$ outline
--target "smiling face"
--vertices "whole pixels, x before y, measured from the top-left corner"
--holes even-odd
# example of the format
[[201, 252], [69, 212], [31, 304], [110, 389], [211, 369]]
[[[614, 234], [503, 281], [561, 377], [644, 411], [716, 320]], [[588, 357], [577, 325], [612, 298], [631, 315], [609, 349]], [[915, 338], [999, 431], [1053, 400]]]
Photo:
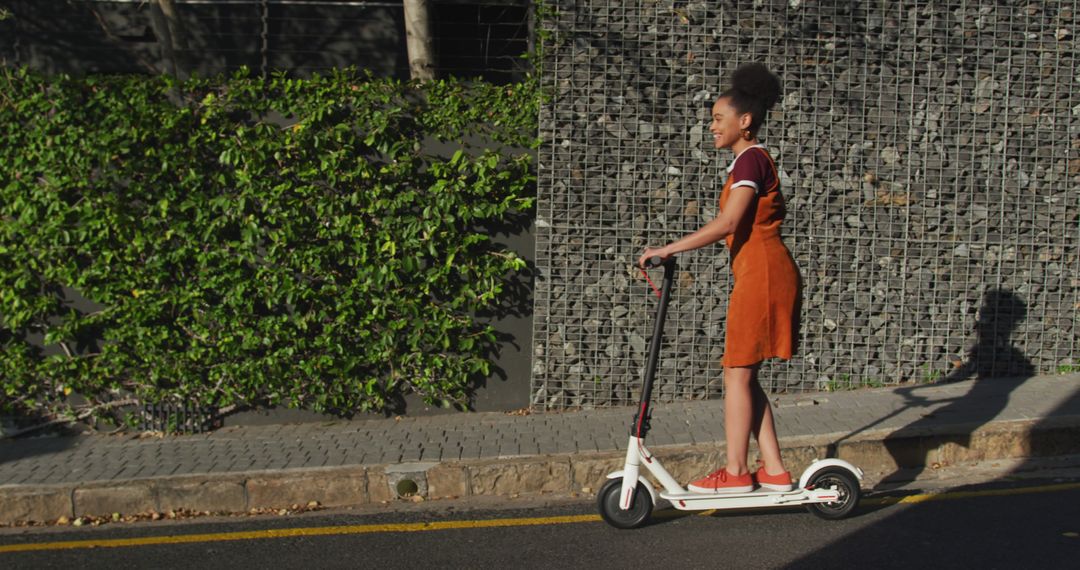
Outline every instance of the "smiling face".
[[709, 129], [712, 134], [715, 148], [731, 148], [742, 139], [742, 131], [750, 126], [751, 120], [751, 113], [739, 113], [732, 105], [729, 97], [721, 97], [714, 104], [712, 108], [712, 121]]

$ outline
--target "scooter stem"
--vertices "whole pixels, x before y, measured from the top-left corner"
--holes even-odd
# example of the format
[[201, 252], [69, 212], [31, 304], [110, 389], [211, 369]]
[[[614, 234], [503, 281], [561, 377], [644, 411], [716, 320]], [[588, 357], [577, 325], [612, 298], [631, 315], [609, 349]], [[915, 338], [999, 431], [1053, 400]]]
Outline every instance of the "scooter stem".
[[657, 368], [667, 310], [674, 276], [677, 266], [676, 258], [672, 256], [663, 262], [664, 273], [659, 304], [657, 309], [652, 337], [650, 342], [643, 386], [642, 385], [641, 399], [638, 411], [635, 415], [630, 434], [636, 437], [644, 438], [649, 430], [651, 414], [649, 409], [654, 379]]

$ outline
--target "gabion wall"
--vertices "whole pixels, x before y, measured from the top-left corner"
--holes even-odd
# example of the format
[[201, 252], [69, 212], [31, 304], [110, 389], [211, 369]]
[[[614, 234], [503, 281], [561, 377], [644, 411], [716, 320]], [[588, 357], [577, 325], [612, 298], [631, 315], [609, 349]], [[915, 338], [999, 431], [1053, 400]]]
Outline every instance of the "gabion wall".
[[[633, 263], [647, 244], [659, 246], [697, 228], [717, 214], [717, 201], [732, 154], [711, 149], [708, 108], [741, 62], [762, 61], [780, 75], [785, 92], [761, 134], [781, 168], [782, 188], [790, 208], [784, 234], [805, 279], [801, 349], [793, 361], [766, 364], [760, 377], [768, 390], [779, 392], [827, 390], [1073, 370], [1078, 362], [1080, 155], [1080, 89], [1077, 2], [821, 2], [805, 0], [726, 2], [610, 1], [548, 1], [553, 13], [543, 20], [543, 80], [550, 97], [542, 110], [532, 404], [539, 410], [628, 404], [636, 400], [656, 301]], [[721, 244], [681, 255], [655, 394], [661, 400], [708, 398], [722, 392], [723, 326], [731, 283], [727, 249]]]

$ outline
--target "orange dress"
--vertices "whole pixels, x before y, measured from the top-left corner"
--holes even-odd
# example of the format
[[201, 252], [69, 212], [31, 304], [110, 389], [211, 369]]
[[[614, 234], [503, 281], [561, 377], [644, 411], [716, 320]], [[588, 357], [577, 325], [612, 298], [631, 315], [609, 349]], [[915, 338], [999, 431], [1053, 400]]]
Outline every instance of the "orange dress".
[[[801, 298], [801, 277], [791, 254], [781, 239], [780, 226], [786, 211], [775, 164], [764, 147], [757, 145], [744, 150], [737, 156], [728, 169], [729, 174], [721, 194], [719, 204], [722, 211], [734, 189], [745, 186], [753, 189], [757, 195], [748, 207], [734, 234], [727, 236], [726, 241], [730, 254], [734, 283], [728, 307], [723, 365], [727, 367], [752, 366], [768, 358], [790, 359], [797, 347]], [[751, 191], [745, 188], [738, 191]]]

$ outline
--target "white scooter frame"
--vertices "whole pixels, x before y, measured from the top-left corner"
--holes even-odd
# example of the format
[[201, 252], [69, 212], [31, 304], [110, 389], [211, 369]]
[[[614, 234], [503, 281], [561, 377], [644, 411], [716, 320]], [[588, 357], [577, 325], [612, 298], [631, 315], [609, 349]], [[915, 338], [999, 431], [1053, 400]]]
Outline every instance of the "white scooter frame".
[[[855, 507], [861, 495], [859, 483], [863, 476], [862, 470], [848, 462], [838, 459], [815, 460], [802, 474], [797, 484], [792, 491], [776, 491], [760, 489], [744, 493], [700, 493], [688, 491], [675, 480], [645, 446], [645, 437], [649, 429], [650, 416], [649, 407], [667, 306], [676, 265], [674, 256], [663, 262], [655, 256], [648, 263], [649, 268], [664, 265], [665, 271], [659, 305], [648, 357], [640, 407], [635, 415], [628, 444], [624, 469], [609, 474], [598, 495], [598, 506], [605, 521], [618, 528], [634, 528], [645, 523], [660, 498], [666, 500], [675, 508], [681, 510], [730, 509], [804, 505], [814, 514], [827, 519], [838, 519], [847, 516]], [[641, 472], [642, 465], [664, 488], [659, 494]]]

